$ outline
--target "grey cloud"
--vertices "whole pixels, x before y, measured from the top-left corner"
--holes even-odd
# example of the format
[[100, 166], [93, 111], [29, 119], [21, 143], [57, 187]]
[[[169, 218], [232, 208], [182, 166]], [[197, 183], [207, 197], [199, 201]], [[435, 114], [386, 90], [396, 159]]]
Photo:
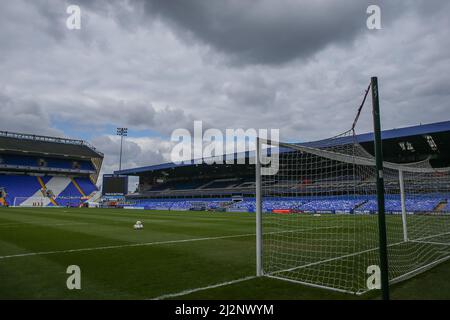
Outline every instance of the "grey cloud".
[[[126, 126], [138, 130], [152, 130], [164, 135], [169, 135], [175, 128], [188, 128], [192, 126], [193, 118], [182, 110], [167, 106], [163, 108], [156, 109], [152, 104], [137, 100], [119, 100], [103, 99], [99, 97], [95, 99], [96, 103], [92, 105], [85, 102], [84, 97], [80, 96], [79, 99], [58, 102], [50, 101], [46, 103], [48, 110], [54, 110], [56, 115], [57, 120], [68, 122], [78, 122], [84, 125], [95, 124], [110, 124], [118, 126]], [[72, 112], [76, 109], [82, 109], [81, 113]]]
[[275, 103], [277, 92], [277, 88], [271, 85], [263, 79], [259, 77], [248, 78], [248, 77], [239, 82], [228, 82], [223, 84], [221, 88], [222, 93], [234, 104], [240, 106], [244, 106], [247, 108], [259, 109], [261, 112], [265, 112], [269, 108], [276, 104]]
[[[448, 54], [450, 47], [448, 10], [450, 2], [417, 0], [377, 1], [382, 7], [383, 30], [369, 31], [365, 27], [367, 1], [214, 1], [78, 1], [82, 8], [82, 31], [68, 32], [62, 22], [67, 17], [64, 6], [68, 1], [6, 1], [0, 8], [0, 129], [59, 135], [68, 134], [96, 137], [92, 142], [106, 153], [105, 172], [117, 169], [118, 141], [103, 135], [115, 126], [127, 126], [134, 130], [152, 130], [161, 141], [146, 141], [128, 137], [126, 147], [125, 167], [166, 161], [167, 137], [176, 127], [192, 130], [193, 120], [203, 120], [205, 128], [280, 128], [283, 140], [302, 141], [329, 137], [349, 128], [370, 76], [379, 75], [383, 129], [448, 119], [449, 83], [450, 65]], [[365, 109], [358, 127], [359, 132], [371, 130], [370, 110]], [[60, 132], [64, 126], [69, 126], [67, 132]]]
[[[152, 142], [152, 148], [144, 148], [137, 143], [126, 137], [123, 144], [123, 148], [122, 169], [161, 163], [169, 160], [159, 151], [168, 149], [166, 145], [160, 141], [157, 140]], [[105, 154], [105, 159], [102, 168], [102, 173], [110, 173], [118, 169], [120, 148], [120, 140], [111, 138], [110, 136], [102, 135], [93, 139], [92, 142], [95, 146]]]
[[[160, 17], [175, 27], [182, 39], [189, 39], [191, 35], [196, 38], [229, 56], [234, 63], [267, 64], [278, 64], [288, 62], [298, 58], [306, 58], [331, 44], [345, 44], [352, 41], [359, 33], [366, 31], [367, 8], [373, 1], [358, 0], [338, 1], [297, 1], [291, 0], [273, 1], [269, 0], [247, 1], [229, 1], [225, 0], [213, 1], [192, 0], [188, 1], [179, 0], [169, 1], [150, 0], [145, 2], [147, 11], [151, 17]], [[386, 24], [397, 14], [401, 13], [401, 7], [397, 1], [375, 1], [382, 6]]]
[[53, 135], [58, 136], [65, 136], [61, 131], [52, 128], [50, 118], [43, 107], [37, 103], [31, 100], [21, 99], [15, 99], [3, 94], [0, 90], [0, 130], [5, 131], [19, 132], [33, 134]]

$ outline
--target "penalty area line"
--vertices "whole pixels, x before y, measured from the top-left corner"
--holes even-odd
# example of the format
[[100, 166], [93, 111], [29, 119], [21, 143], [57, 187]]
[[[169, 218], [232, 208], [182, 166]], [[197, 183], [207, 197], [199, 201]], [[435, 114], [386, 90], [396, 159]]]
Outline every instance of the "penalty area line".
[[224, 286], [226, 286], [238, 283], [245, 281], [251, 280], [256, 278], [256, 276], [249, 276], [247, 277], [241, 278], [225, 282], [215, 284], [203, 287], [196, 288], [192, 289], [189, 289], [175, 293], [167, 294], [165, 294], [148, 300], [161, 300], [182, 296], [193, 293], [197, 292], [216, 288]]

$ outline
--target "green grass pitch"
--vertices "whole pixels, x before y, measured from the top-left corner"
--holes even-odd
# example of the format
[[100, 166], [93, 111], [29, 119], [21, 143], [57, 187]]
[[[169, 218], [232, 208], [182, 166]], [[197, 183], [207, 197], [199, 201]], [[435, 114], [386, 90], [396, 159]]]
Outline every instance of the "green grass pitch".
[[[179, 299], [378, 299], [378, 294], [373, 292], [360, 296], [344, 294], [264, 277], [251, 279], [209, 289], [191, 292], [191, 290], [253, 276], [255, 272], [255, 227], [254, 214], [244, 213], [175, 212], [131, 210], [100, 209], [24, 208], [1, 208], [0, 213], [0, 299], [150, 299], [160, 297], [170, 298], [172, 293], [186, 293], [175, 297]], [[392, 299], [450, 299], [450, 262], [446, 262], [424, 273], [404, 282], [392, 286]], [[67, 275], [66, 270], [69, 265], [78, 265], [81, 269], [81, 290], [68, 290], [66, 286]], [[140, 219], [144, 225], [144, 230], [133, 230], [133, 224]]]

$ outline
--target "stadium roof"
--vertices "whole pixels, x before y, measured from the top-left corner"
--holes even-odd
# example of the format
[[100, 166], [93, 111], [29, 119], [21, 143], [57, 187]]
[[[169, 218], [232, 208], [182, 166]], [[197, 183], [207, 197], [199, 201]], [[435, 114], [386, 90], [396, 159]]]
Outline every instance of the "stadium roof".
[[[384, 140], [431, 134], [450, 131], [450, 121], [419, 125], [402, 128], [387, 130], [382, 131], [382, 139]], [[171, 162], [155, 165], [122, 170], [120, 171], [115, 171], [114, 174], [133, 175], [138, 175], [145, 172], [176, 168], [194, 165], [194, 159], [187, 163], [177, 164]], [[360, 143], [363, 143], [373, 141], [373, 133], [364, 133], [356, 136], [356, 140]], [[345, 136], [334, 139], [335, 145], [345, 145], [353, 142], [353, 136]], [[305, 143], [298, 143], [298, 144], [312, 147], [316, 146], [317, 147], [321, 146], [326, 140], [319, 140]], [[246, 152], [244, 156], [248, 156], [252, 153]], [[238, 153], [233, 155], [235, 158], [239, 157]]]
[[[446, 122], [441, 122], [408, 127], [388, 130], [382, 131], [382, 138], [383, 140], [400, 138], [421, 135], [425, 135], [434, 133], [450, 131], [450, 121], [444, 121]], [[364, 133], [356, 136], [358, 142], [361, 143], [372, 141], [375, 139], [373, 133]], [[335, 139], [336, 145], [340, 144], [344, 144], [351, 143], [353, 139], [350, 135], [345, 137]], [[319, 143], [324, 140], [317, 141], [308, 143], [304, 143], [304, 145], [314, 145]]]
[[52, 155], [57, 156], [87, 158], [103, 158], [103, 154], [97, 150], [91, 145], [85, 141], [81, 140], [70, 139], [46, 136], [0, 131], [0, 151], [3, 151], [17, 153], [30, 153]]

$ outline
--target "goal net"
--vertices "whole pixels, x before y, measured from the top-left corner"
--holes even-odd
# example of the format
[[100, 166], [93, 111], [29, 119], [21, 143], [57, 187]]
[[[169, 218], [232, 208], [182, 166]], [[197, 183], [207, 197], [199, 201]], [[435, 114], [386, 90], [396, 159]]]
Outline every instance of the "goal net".
[[13, 207], [45, 207], [49, 206], [54, 207], [78, 207], [83, 201], [81, 197], [71, 197], [63, 196], [51, 198], [47, 197], [31, 196], [33, 197], [15, 197], [13, 201]]
[[15, 197], [13, 201], [13, 206], [16, 207], [40, 207], [47, 206], [50, 201], [48, 197], [36, 197], [32, 196], [34, 197]]
[[[279, 143], [278, 162], [278, 171], [271, 175], [259, 175], [261, 195], [260, 205], [262, 209], [262, 226], [261, 272], [266, 276], [344, 292], [360, 294], [379, 287], [379, 267], [378, 211], [376, 195], [376, 172], [375, 160], [355, 139], [350, 131], [343, 135], [307, 146], [284, 143]], [[406, 165], [384, 162], [386, 225], [390, 283], [406, 279], [450, 258], [450, 168], [433, 169], [428, 160], [420, 162]]]

